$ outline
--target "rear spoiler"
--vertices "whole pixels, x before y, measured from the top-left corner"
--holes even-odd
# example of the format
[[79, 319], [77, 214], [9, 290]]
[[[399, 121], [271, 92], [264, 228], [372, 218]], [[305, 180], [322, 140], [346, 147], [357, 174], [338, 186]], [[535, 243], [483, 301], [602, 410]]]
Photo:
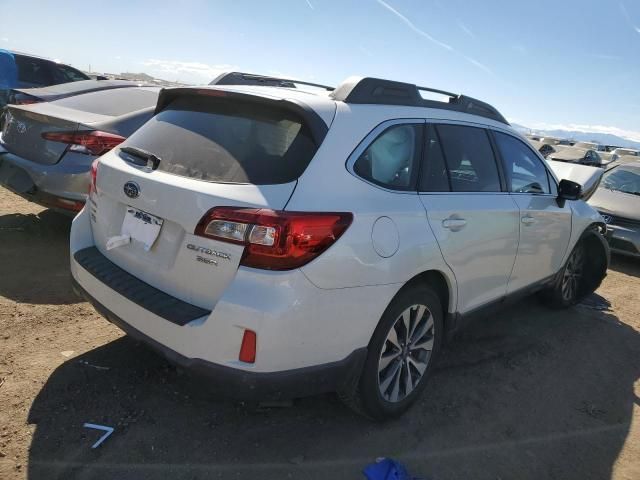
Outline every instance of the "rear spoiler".
[[177, 98], [185, 96], [217, 98], [229, 101], [241, 101], [264, 105], [268, 105], [287, 110], [297, 115], [302, 118], [310, 130], [313, 138], [317, 146], [321, 144], [325, 137], [328, 131], [328, 126], [320, 116], [316, 113], [314, 109], [302, 102], [292, 99], [279, 99], [247, 93], [208, 87], [185, 87], [163, 88], [160, 92], [154, 113], [156, 115], [163, 110], [173, 101]]
[[604, 169], [596, 167], [592, 167], [584, 165], [551, 160], [547, 160], [547, 163], [559, 180], [566, 179], [577, 183], [581, 185], [581, 199], [586, 201], [594, 194], [598, 187], [604, 173]]

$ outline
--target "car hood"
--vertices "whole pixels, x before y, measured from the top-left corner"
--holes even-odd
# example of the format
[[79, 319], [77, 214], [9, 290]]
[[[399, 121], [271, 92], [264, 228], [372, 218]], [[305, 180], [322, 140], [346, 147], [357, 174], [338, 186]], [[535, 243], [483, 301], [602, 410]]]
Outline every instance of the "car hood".
[[606, 213], [610, 213], [617, 216], [629, 219], [640, 221], [640, 196], [629, 194], [600, 187], [589, 201], [589, 204], [598, 210]]
[[600, 168], [587, 166], [573, 163], [568, 163], [550, 160], [546, 161], [558, 179], [565, 179], [573, 181], [581, 185], [582, 189], [581, 198], [586, 201], [596, 192], [605, 171]]

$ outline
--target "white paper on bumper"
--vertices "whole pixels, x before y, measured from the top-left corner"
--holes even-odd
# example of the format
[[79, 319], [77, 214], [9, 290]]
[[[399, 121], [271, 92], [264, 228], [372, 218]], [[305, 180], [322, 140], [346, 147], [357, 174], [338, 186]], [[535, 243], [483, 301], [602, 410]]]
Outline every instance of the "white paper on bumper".
[[107, 241], [105, 247], [108, 251], [126, 244], [130, 243], [131, 239], [129, 235], [120, 235], [118, 236], [110, 237]]

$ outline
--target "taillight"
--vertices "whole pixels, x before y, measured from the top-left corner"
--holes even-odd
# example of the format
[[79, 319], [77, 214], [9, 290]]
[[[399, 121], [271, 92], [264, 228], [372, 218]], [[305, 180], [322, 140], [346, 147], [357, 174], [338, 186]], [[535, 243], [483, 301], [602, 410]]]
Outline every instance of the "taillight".
[[239, 360], [246, 363], [255, 363], [257, 338], [256, 334], [254, 331], [246, 329], [244, 332], [240, 350], [239, 355]]
[[274, 210], [227, 207], [215, 207], [206, 214], [197, 225], [194, 234], [222, 241], [245, 245], [244, 252], [240, 264], [249, 267], [273, 270], [285, 270], [297, 268], [309, 262], [327, 249], [342, 235], [352, 222], [353, 214], [336, 212], [327, 213], [275, 211]]
[[105, 132], [97, 131], [80, 131], [76, 132], [45, 132], [41, 134], [43, 138], [50, 141], [65, 143], [69, 145], [69, 150], [80, 153], [98, 156], [107, 152], [123, 142], [125, 138], [121, 136]]
[[28, 105], [42, 102], [42, 100], [36, 97], [18, 97], [20, 98], [15, 98], [11, 104], [18, 105]]
[[89, 193], [90, 195], [98, 190], [96, 185], [97, 179], [98, 159], [96, 159], [92, 162], [90, 170], [90, 182]]

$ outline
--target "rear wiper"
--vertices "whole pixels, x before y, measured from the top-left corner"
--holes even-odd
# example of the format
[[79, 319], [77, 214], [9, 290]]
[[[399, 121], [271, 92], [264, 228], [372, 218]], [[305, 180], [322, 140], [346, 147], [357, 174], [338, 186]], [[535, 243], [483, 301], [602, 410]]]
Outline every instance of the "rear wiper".
[[[120, 151], [125, 153], [132, 157], [134, 157], [129, 160], [136, 165], [141, 166], [147, 166], [150, 160], [152, 163], [152, 170], [156, 170], [161, 162], [160, 158], [154, 154], [139, 148], [129, 146], [125, 146], [121, 148], [120, 147]], [[140, 162], [141, 159], [144, 162]]]

